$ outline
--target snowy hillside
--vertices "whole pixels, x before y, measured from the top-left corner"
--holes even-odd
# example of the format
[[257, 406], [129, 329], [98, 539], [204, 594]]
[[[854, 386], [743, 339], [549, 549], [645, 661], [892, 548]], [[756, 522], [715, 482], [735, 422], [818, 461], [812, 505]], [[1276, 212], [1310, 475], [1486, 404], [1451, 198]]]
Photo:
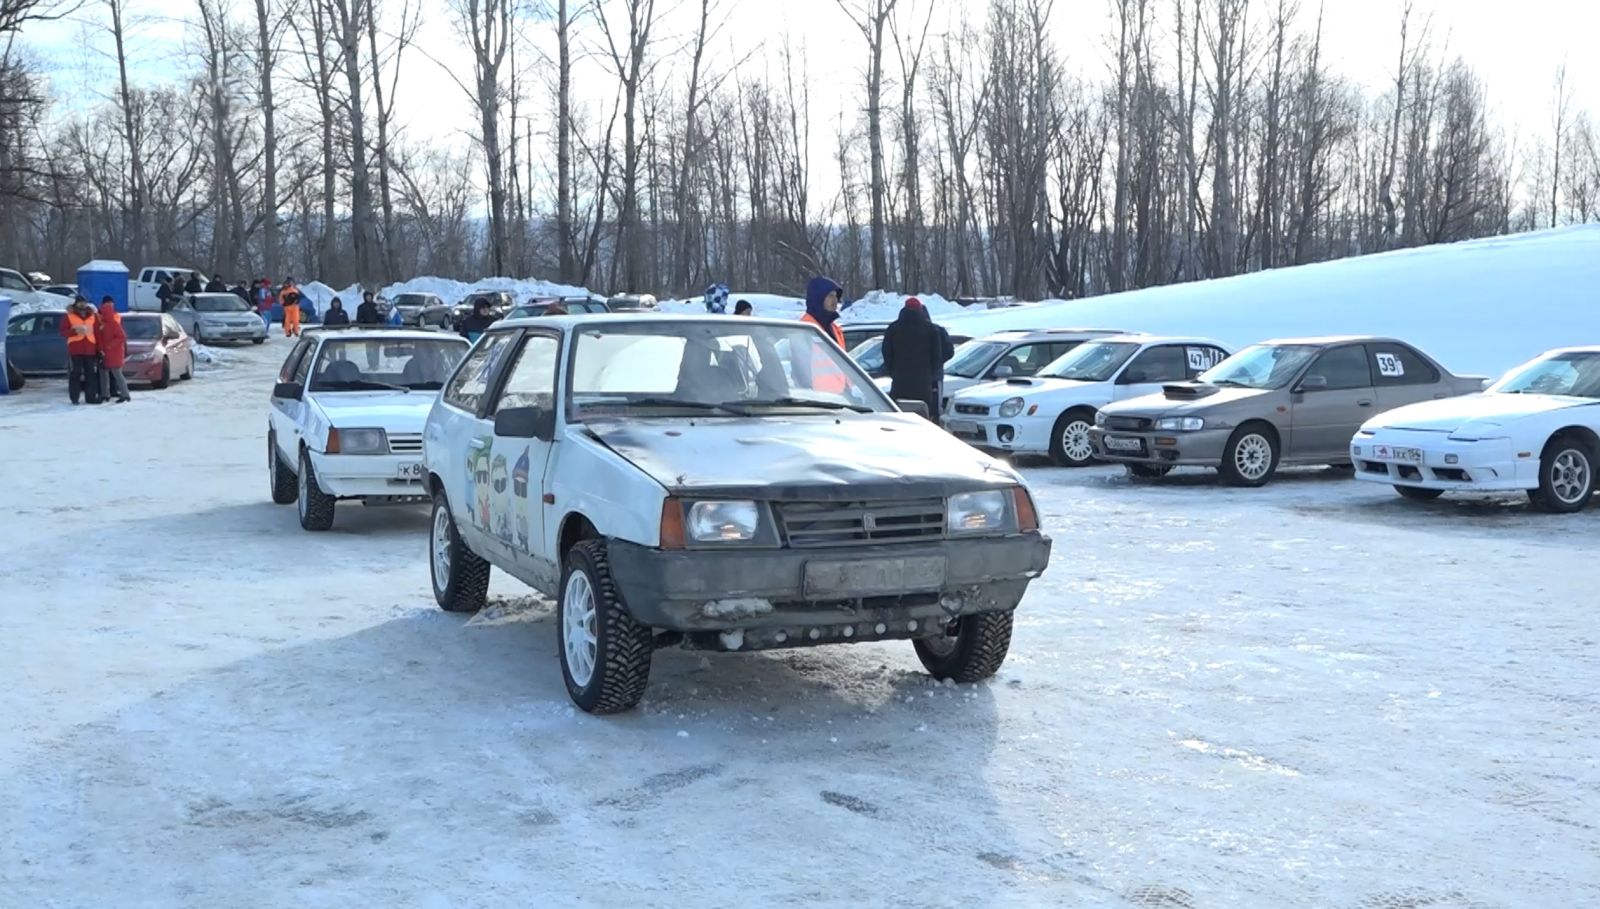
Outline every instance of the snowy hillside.
[[1273, 337], [1366, 333], [1391, 335], [1417, 344], [1456, 372], [1496, 375], [1552, 347], [1600, 343], [1600, 224], [1384, 253], [1203, 282], [1167, 286], [1036, 307], [944, 316], [939, 320], [970, 335], [1003, 329], [1061, 326], [1110, 327], [1136, 331], [1206, 335], [1239, 346]]

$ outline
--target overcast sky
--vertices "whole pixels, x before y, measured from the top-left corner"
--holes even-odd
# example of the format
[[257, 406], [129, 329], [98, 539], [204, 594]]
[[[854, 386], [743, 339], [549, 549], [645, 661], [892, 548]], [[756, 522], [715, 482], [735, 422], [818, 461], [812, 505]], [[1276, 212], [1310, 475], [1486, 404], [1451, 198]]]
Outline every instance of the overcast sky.
[[[1465, 57], [1487, 82], [1492, 109], [1502, 122], [1520, 131], [1520, 149], [1548, 135], [1555, 67], [1565, 59], [1581, 107], [1600, 112], [1600, 0], [1415, 0], [1418, 18], [1430, 17], [1433, 44]], [[806, 48], [812, 92], [813, 161], [828, 159], [839, 114], [859, 110], [865, 42], [833, 0], [723, 0], [713, 66], [725, 67], [742, 58], [743, 66], [779, 72], [776, 51], [786, 33]], [[471, 60], [457, 36], [447, 2], [426, 0], [428, 13], [423, 33], [428, 56], [410, 51], [398, 94], [398, 115], [409, 139], [465, 145], [473, 116], [460, 87], [441, 70], [441, 65], [469, 83]], [[115, 73], [109, 59], [104, 3], [86, 0], [81, 11], [70, 21], [28, 26], [22, 40], [49, 70], [62, 109], [113, 90]], [[1324, 53], [1337, 73], [1374, 88], [1391, 79], [1398, 47], [1397, 27], [1403, 0], [1324, 0]], [[132, 43], [135, 82], [179, 79], [192, 70], [182, 45], [183, 21], [193, 17], [193, 0], [126, 0], [138, 18]], [[1055, 0], [1053, 37], [1071, 67], [1090, 75], [1106, 72], [1110, 0]], [[658, 54], [678, 48], [677, 60], [687, 69], [686, 45], [698, 6], [697, 0], [657, 0], [660, 7], [671, 11], [659, 28]], [[984, 4], [957, 0], [901, 0], [901, 7], [925, 11], [934, 3], [934, 31], [947, 27], [966, 5], [979, 17]], [[596, 102], [609, 101], [614, 88], [591, 59], [575, 81], [579, 94]], [[254, 3], [234, 0], [234, 15], [253, 23]], [[1310, 24], [1319, 0], [1301, 0], [1306, 24]], [[529, 25], [534, 40], [550, 45], [547, 28]], [[598, 32], [590, 25], [586, 42], [597, 48]], [[397, 8], [400, 0], [379, 0], [386, 7]], [[1269, 0], [1256, 0], [1259, 16]], [[1163, 17], [1170, 6], [1156, 3]]]

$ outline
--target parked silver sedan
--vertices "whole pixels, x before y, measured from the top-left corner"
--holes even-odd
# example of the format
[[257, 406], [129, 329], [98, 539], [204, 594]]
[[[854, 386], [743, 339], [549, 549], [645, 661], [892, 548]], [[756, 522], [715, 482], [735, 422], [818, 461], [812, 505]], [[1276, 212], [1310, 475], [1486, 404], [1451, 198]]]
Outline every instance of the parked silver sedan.
[[1481, 391], [1486, 378], [1455, 375], [1413, 346], [1390, 338], [1352, 336], [1268, 341], [1247, 348], [1189, 382], [1166, 385], [1161, 393], [1109, 404], [1099, 412], [1089, 438], [1099, 459], [1126, 464], [1135, 477], [1160, 478], [1176, 465], [1214, 467], [1229, 485], [1260, 486], [1268, 482], [1282, 464], [1348, 464], [1350, 438], [1360, 425], [1375, 414], [1403, 405]]
[[265, 322], [243, 299], [231, 293], [199, 293], [184, 296], [171, 305], [169, 313], [195, 342], [203, 344], [225, 341], [264, 343], [268, 336]]

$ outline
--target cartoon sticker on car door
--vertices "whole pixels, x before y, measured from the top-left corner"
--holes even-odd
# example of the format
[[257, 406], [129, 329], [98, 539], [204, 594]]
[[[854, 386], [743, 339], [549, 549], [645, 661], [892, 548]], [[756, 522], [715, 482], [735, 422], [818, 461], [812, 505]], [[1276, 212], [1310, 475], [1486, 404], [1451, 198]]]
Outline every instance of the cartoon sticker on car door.
[[528, 479], [530, 463], [529, 448], [525, 447], [512, 472], [512, 481], [514, 521], [516, 543], [519, 551], [528, 551], [529, 542], [528, 515], [529, 511], [528, 496]]

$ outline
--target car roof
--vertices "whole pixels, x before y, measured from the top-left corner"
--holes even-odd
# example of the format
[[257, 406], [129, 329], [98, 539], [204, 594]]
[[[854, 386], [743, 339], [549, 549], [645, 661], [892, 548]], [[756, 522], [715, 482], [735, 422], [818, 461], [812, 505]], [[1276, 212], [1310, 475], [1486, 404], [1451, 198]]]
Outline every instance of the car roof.
[[1214, 339], [1197, 336], [1177, 335], [1157, 335], [1141, 333], [1125, 333], [1094, 338], [1095, 341], [1118, 342], [1129, 342], [1147, 345], [1162, 344], [1182, 344], [1209, 345], [1226, 348], [1225, 344]]
[[368, 328], [356, 326], [342, 327], [311, 326], [304, 329], [304, 335], [330, 339], [341, 337], [388, 340], [420, 340], [441, 339], [461, 341], [465, 344], [466, 339], [452, 332], [430, 331], [414, 329], [379, 328]]
[[32, 309], [26, 312], [13, 312], [7, 321], [13, 321], [32, 316], [44, 314], [64, 315], [66, 311], [65, 307], [48, 307]]
[[598, 323], [609, 324], [621, 324], [634, 323], [652, 325], [679, 323], [689, 324], [710, 323], [725, 324], [737, 318], [739, 324], [753, 323], [781, 327], [792, 327], [805, 324], [793, 319], [754, 317], [740, 317], [716, 314], [705, 315], [666, 313], [651, 311], [626, 311], [599, 313], [570, 313], [565, 315], [507, 318], [496, 322], [490, 331], [535, 326], [548, 328], [553, 327], [564, 330]]
[[1292, 338], [1277, 338], [1257, 342], [1262, 345], [1272, 344], [1277, 345], [1300, 345], [1326, 347], [1354, 343], [1385, 343], [1402, 344], [1408, 347], [1415, 346], [1391, 337], [1368, 335], [1333, 335]]
[[1053, 340], [1083, 340], [1118, 335], [1127, 335], [1138, 334], [1119, 329], [1093, 328], [1050, 328], [1046, 329], [1008, 329], [976, 337], [978, 340], [1007, 342]]
[[1582, 345], [1578, 346], [1565, 347], [1553, 349], [1540, 356], [1545, 356], [1555, 354], [1578, 353], [1600, 353], [1600, 345]]
[[886, 328], [893, 323], [886, 321], [859, 321], [857, 322], [839, 322], [841, 329], [845, 331], [860, 330], [873, 330]]

